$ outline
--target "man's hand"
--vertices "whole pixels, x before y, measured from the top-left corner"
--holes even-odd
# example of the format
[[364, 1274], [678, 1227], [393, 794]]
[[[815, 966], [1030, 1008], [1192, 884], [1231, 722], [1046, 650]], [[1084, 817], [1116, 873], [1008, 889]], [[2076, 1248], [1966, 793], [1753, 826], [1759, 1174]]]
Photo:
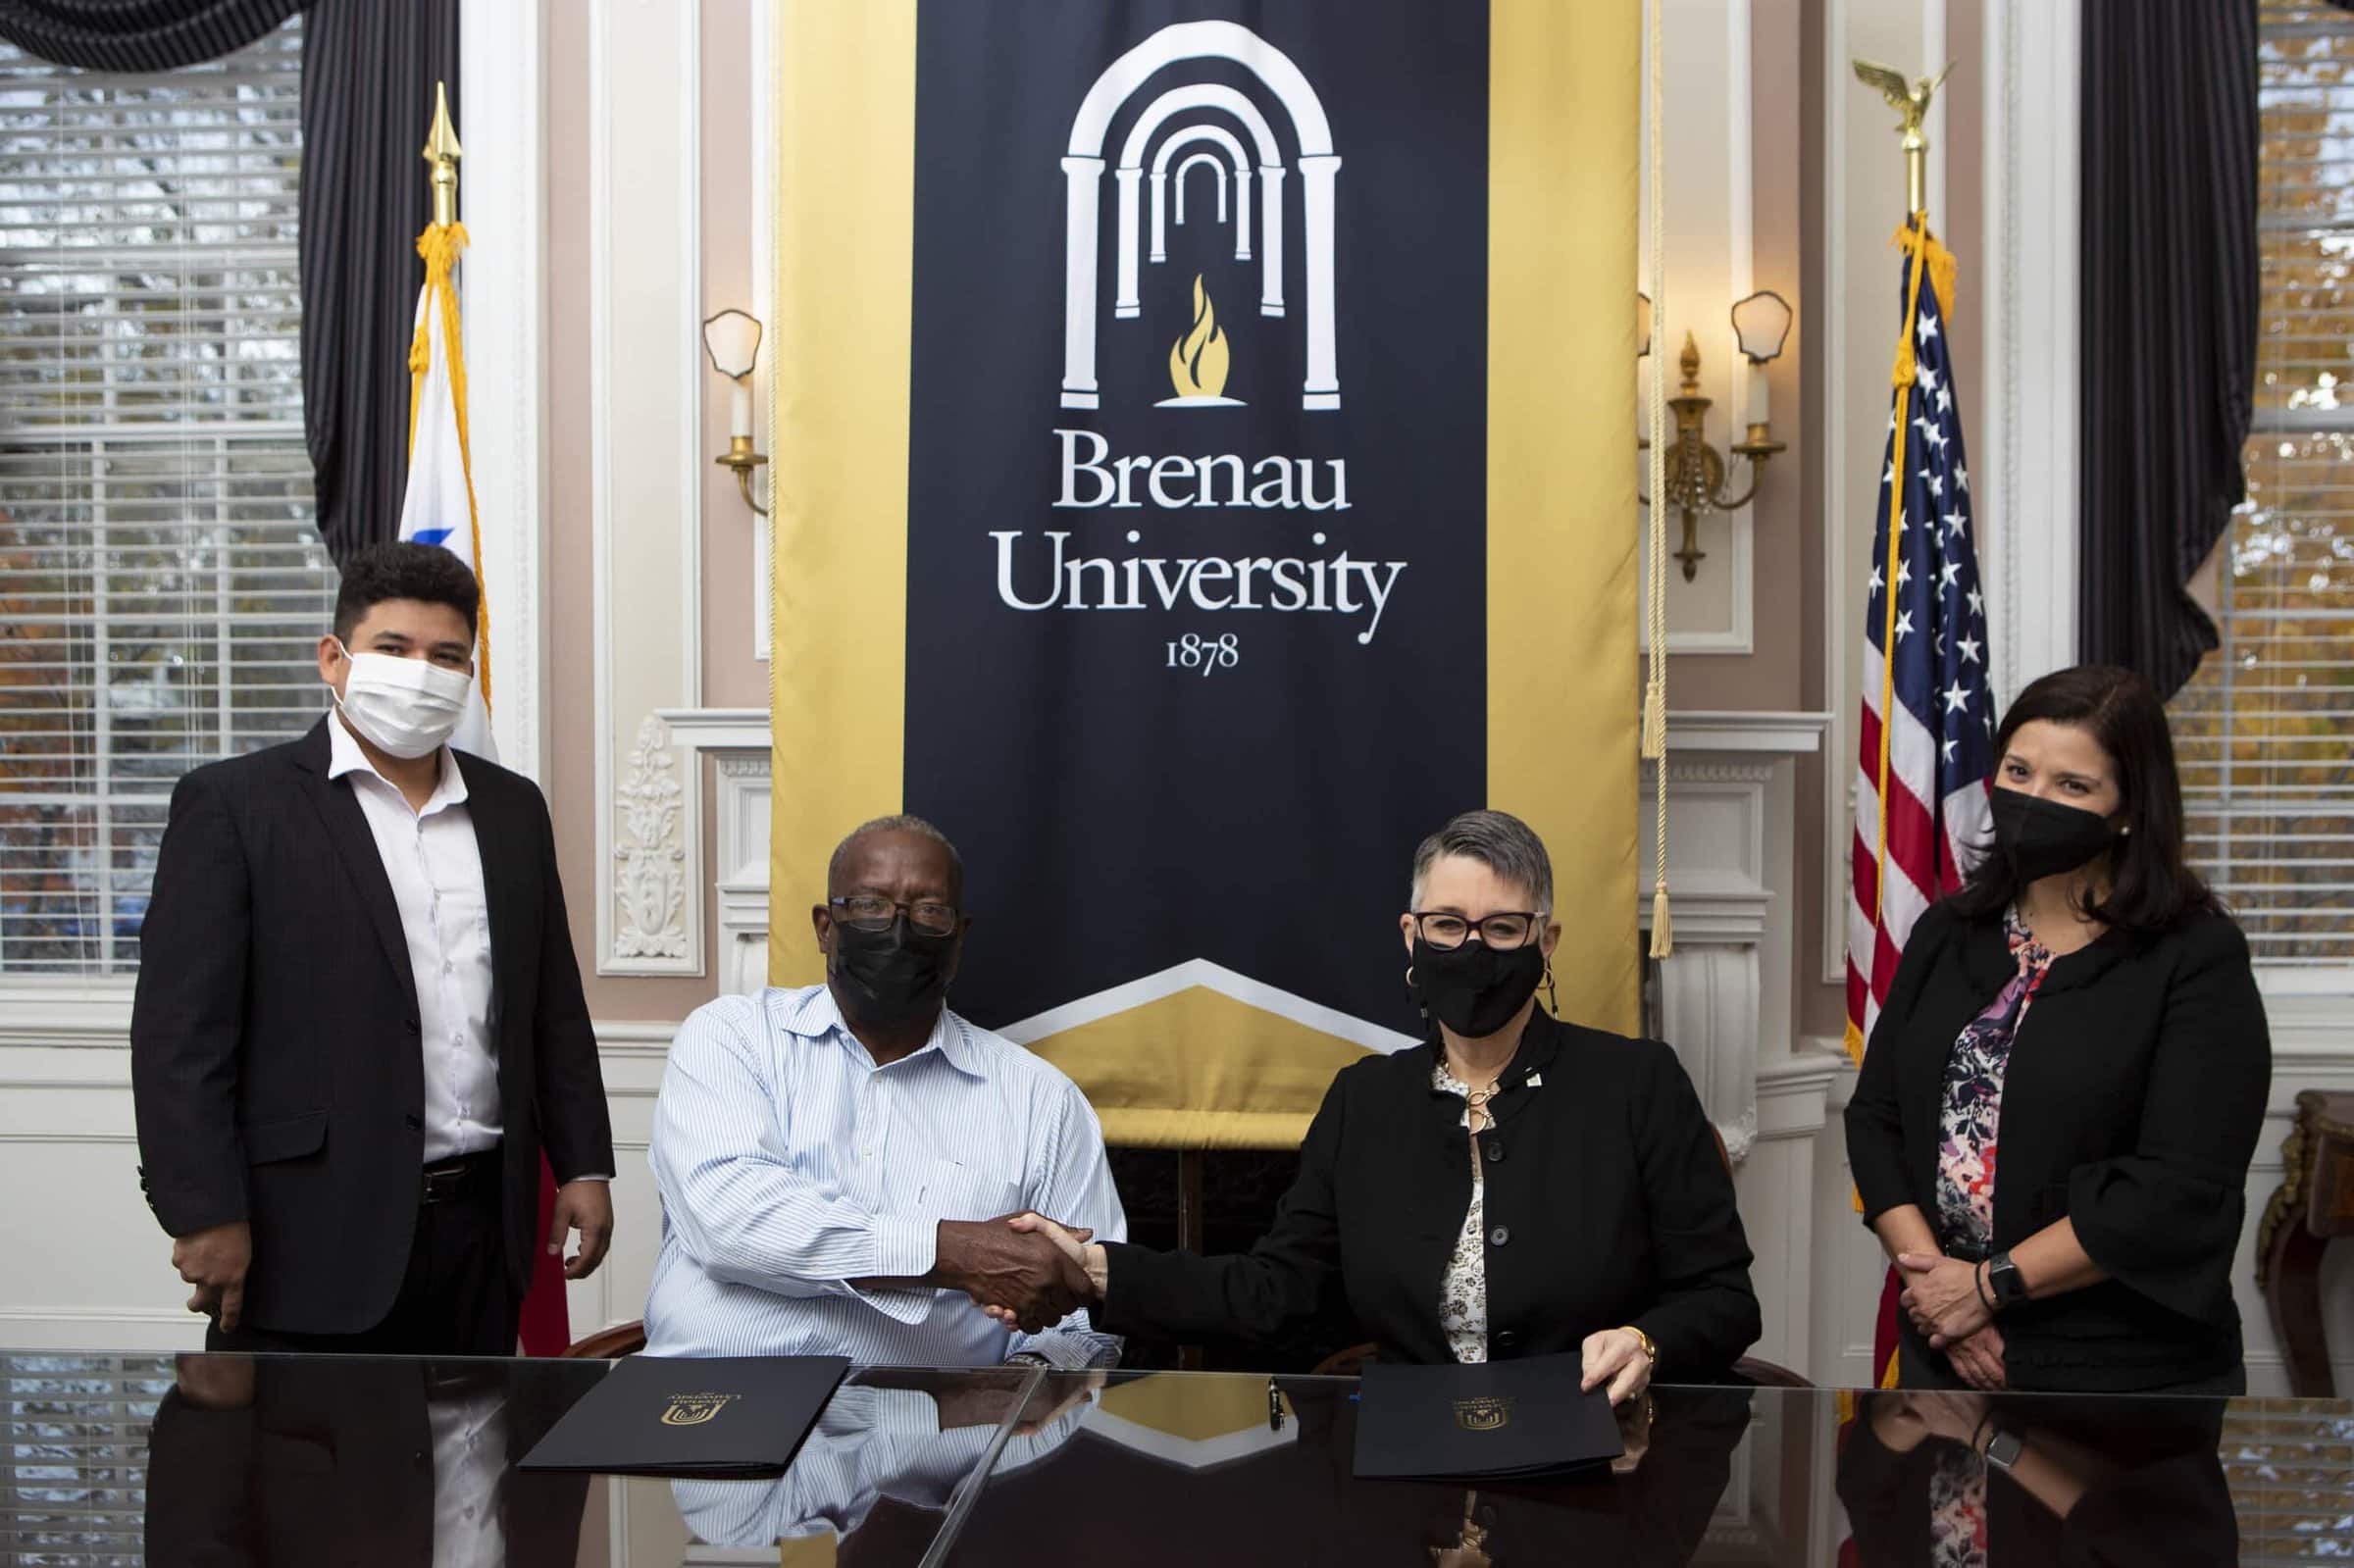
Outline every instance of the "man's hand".
[[1899, 1299], [1933, 1349], [1944, 1350], [1987, 1325], [1992, 1317], [1980, 1289], [1977, 1263], [1931, 1254], [1905, 1252], [1897, 1260], [1906, 1284]]
[[1947, 1347], [1946, 1353], [1956, 1372], [1970, 1388], [1982, 1391], [2001, 1391], [2007, 1388], [2007, 1375], [2004, 1362], [2004, 1342], [1999, 1329], [1991, 1323]]
[[1643, 1391], [1649, 1384], [1653, 1364], [1643, 1350], [1641, 1340], [1628, 1329], [1612, 1329], [1588, 1336], [1582, 1345], [1583, 1374], [1580, 1387], [1587, 1391], [1607, 1384], [1611, 1404], [1616, 1405]]
[[1045, 1332], [1094, 1296], [1086, 1271], [1046, 1235], [1017, 1232], [1008, 1223], [1014, 1215], [982, 1222], [942, 1221], [939, 1225], [935, 1265], [928, 1283], [965, 1291], [977, 1305], [1002, 1309], [992, 1314], [1010, 1321], [1027, 1334]]
[[550, 1255], [559, 1253], [569, 1233], [578, 1232], [582, 1240], [578, 1251], [564, 1263], [564, 1275], [567, 1280], [581, 1280], [592, 1274], [608, 1252], [614, 1222], [608, 1182], [578, 1179], [559, 1187], [553, 1206], [550, 1230], [544, 1246]]
[[222, 1334], [233, 1332], [240, 1322], [245, 1280], [251, 1264], [251, 1232], [249, 1222], [237, 1221], [194, 1232], [175, 1239], [171, 1262], [182, 1280], [196, 1287], [186, 1303], [188, 1311], [214, 1316]]

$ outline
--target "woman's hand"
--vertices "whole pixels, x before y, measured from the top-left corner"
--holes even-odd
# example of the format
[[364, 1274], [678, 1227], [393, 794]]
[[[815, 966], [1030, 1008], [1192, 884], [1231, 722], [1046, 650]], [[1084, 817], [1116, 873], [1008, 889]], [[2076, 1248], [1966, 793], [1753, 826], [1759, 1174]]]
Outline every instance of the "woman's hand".
[[1989, 1402], [1981, 1393], [1939, 1391], [1912, 1392], [1906, 1396], [1915, 1414], [1920, 1418], [1929, 1434], [1966, 1446], [1971, 1446], [1989, 1411]]
[[1589, 1391], [1607, 1384], [1610, 1402], [1614, 1406], [1642, 1392], [1650, 1383], [1653, 1363], [1643, 1350], [1641, 1340], [1630, 1330], [1622, 1328], [1599, 1332], [1588, 1337], [1582, 1343], [1583, 1375], [1580, 1388]]
[[1999, 1329], [1991, 1323], [1946, 1347], [1946, 1353], [1955, 1371], [1970, 1388], [1983, 1391], [2000, 1391], [2007, 1389], [2007, 1374], [2004, 1363], [2004, 1342]]
[[1980, 1290], [1977, 1265], [1964, 1260], [1906, 1251], [1896, 1260], [1908, 1279], [1899, 1299], [1933, 1349], [1943, 1350], [1986, 1326], [1992, 1319]]
[[[1019, 1233], [1044, 1235], [1087, 1275], [1095, 1299], [1101, 1300], [1107, 1287], [1107, 1255], [1102, 1245], [1092, 1241], [1092, 1231], [1082, 1230], [1076, 1233], [1034, 1212], [1028, 1212], [1010, 1217], [1006, 1222], [1008, 1228]], [[1010, 1326], [1018, 1320], [1010, 1310], [994, 1304], [978, 1303], [989, 1316]]]

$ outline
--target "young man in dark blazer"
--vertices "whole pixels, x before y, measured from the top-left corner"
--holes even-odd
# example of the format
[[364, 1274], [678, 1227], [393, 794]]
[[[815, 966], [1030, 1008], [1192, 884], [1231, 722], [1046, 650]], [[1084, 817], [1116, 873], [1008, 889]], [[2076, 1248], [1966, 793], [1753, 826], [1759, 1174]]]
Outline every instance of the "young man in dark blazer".
[[472, 700], [479, 592], [464, 564], [440, 548], [402, 542], [366, 551], [348, 564], [318, 666], [336, 709], [300, 740], [194, 770], [175, 789], [145, 923], [130, 1037], [142, 1184], [214, 1347], [511, 1355], [534, 1258], [541, 1147], [561, 1185], [547, 1246], [581, 1234], [567, 1278], [588, 1276], [609, 1245], [614, 1159], [599, 1065], [568, 929], [546, 805], [530, 781], [446, 744]]

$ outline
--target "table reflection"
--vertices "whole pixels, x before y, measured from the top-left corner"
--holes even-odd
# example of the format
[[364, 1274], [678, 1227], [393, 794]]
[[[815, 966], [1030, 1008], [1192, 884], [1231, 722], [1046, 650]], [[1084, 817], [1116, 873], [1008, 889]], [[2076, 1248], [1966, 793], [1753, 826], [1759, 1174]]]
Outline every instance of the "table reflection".
[[2226, 1404], [2218, 1400], [2162, 1398], [2069, 1399], [2015, 1395], [1993, 1400], [1968, 1392], [1891, 1392], [1863, 1395], [1839, 1459], [1836, 1486], [1851, 1527], [1861, 1568], [2061, 1563], [2165, 1565], [2204, 1568], [2239, 1560], [2239, 1528], [2219, 1454]]
[[518, 1472], [512, 1467], [603, 1374], [602, 1364], [189, 1355], [177, 1357], [175, 1384], [157, 1408], [149, 1446], [146, 1502], [146, 1560], [151, 1565], [336, 1563], [390, 1568], [488, 1568], [500, 1563], [567, 1568], [576, 1561], [588, 1477]]
[[[1069, 1439], [1024, 1459], [1003, 1455], [957, 1539], [952, 1562], [978, 1566], [1090, 1559], [1140, 1568], [1161, 1565], [1339, 1562], [1479, 1568], [1491, 1563], [1591, 1561], [1650, 1568], [1679, 1568], [1693, 1559], [1730, 1477], [1732, 1452], [1751, 1422], [1748, 1390], [1664, 1390], [1655, 1394], [1647, 1422], [1629, 1413], [1629, 1458], [1616, 1473], [1576, 1480], [1481, 1486], [1356, 1481], [1353, 1474], [1357, 1405], [1354, 1381], [1276, 1379], [1281, 1410], [1270, 1412], [1267, 1378], [1163, 1375], [1116, 1377], [1086, 1404]], [[1055, 1376], [1042, 1386], [1041, 1398], [1067, 1399], [1067, 1379]]]
[[674, 1505], [694, 1539], [713, 1545], [751, 1548], [786, 1543], [837, 1543], [834, 1561], [843, 1565], [917, 1563], [941, 1534], [961, 1490], [979, 1479], [988, 1461], [1028, 1465], [1069, 1439], [1101, 1373], [1069, 1379], [1052, 1398], [1029, 1401], [1030, 1370], [1006, 1368], [946, 1373], [862, 1369], [834, 1395], [785, 1477], [760, 1484], [683, 1480], [670, 1483]]

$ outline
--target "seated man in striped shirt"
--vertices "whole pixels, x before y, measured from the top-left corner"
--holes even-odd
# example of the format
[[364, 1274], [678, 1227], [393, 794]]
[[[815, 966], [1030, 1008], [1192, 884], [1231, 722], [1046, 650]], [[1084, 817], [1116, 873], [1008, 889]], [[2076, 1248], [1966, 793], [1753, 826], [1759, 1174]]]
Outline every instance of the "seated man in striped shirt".
[[[645, 1312], [649, 1353], [660, 1355], [835, 1354], [900, 1365], [978, 1365], [1022, 1358], [1066, 1368], [1113, 1363], [1120, 1341], [1093, 1331], [1083, 1308], [1089, 1282], [1045, 1236], [1012, 1232], [1004, 1220], [1028, 1210], [1059, 1216], [1107, 1239], [1124, 1239], [1125, 1222], [1095, 1115], [1077, 1087], [1050, 1064], [945, 1007], [969, 919], [960, 913], [962, 863], [943, 834], [918, 818], [896, 815], [860, 826], [832, 854], [826, 903], [811, 911], [828, 977], [824, 986], [721, 998], [695, 1011], [671, 1046], [648, 1149], [663, 1207], [663, 1235]], [[1016, 1329], [973, 1309], [976, 1303], [1013, 1307]]]

